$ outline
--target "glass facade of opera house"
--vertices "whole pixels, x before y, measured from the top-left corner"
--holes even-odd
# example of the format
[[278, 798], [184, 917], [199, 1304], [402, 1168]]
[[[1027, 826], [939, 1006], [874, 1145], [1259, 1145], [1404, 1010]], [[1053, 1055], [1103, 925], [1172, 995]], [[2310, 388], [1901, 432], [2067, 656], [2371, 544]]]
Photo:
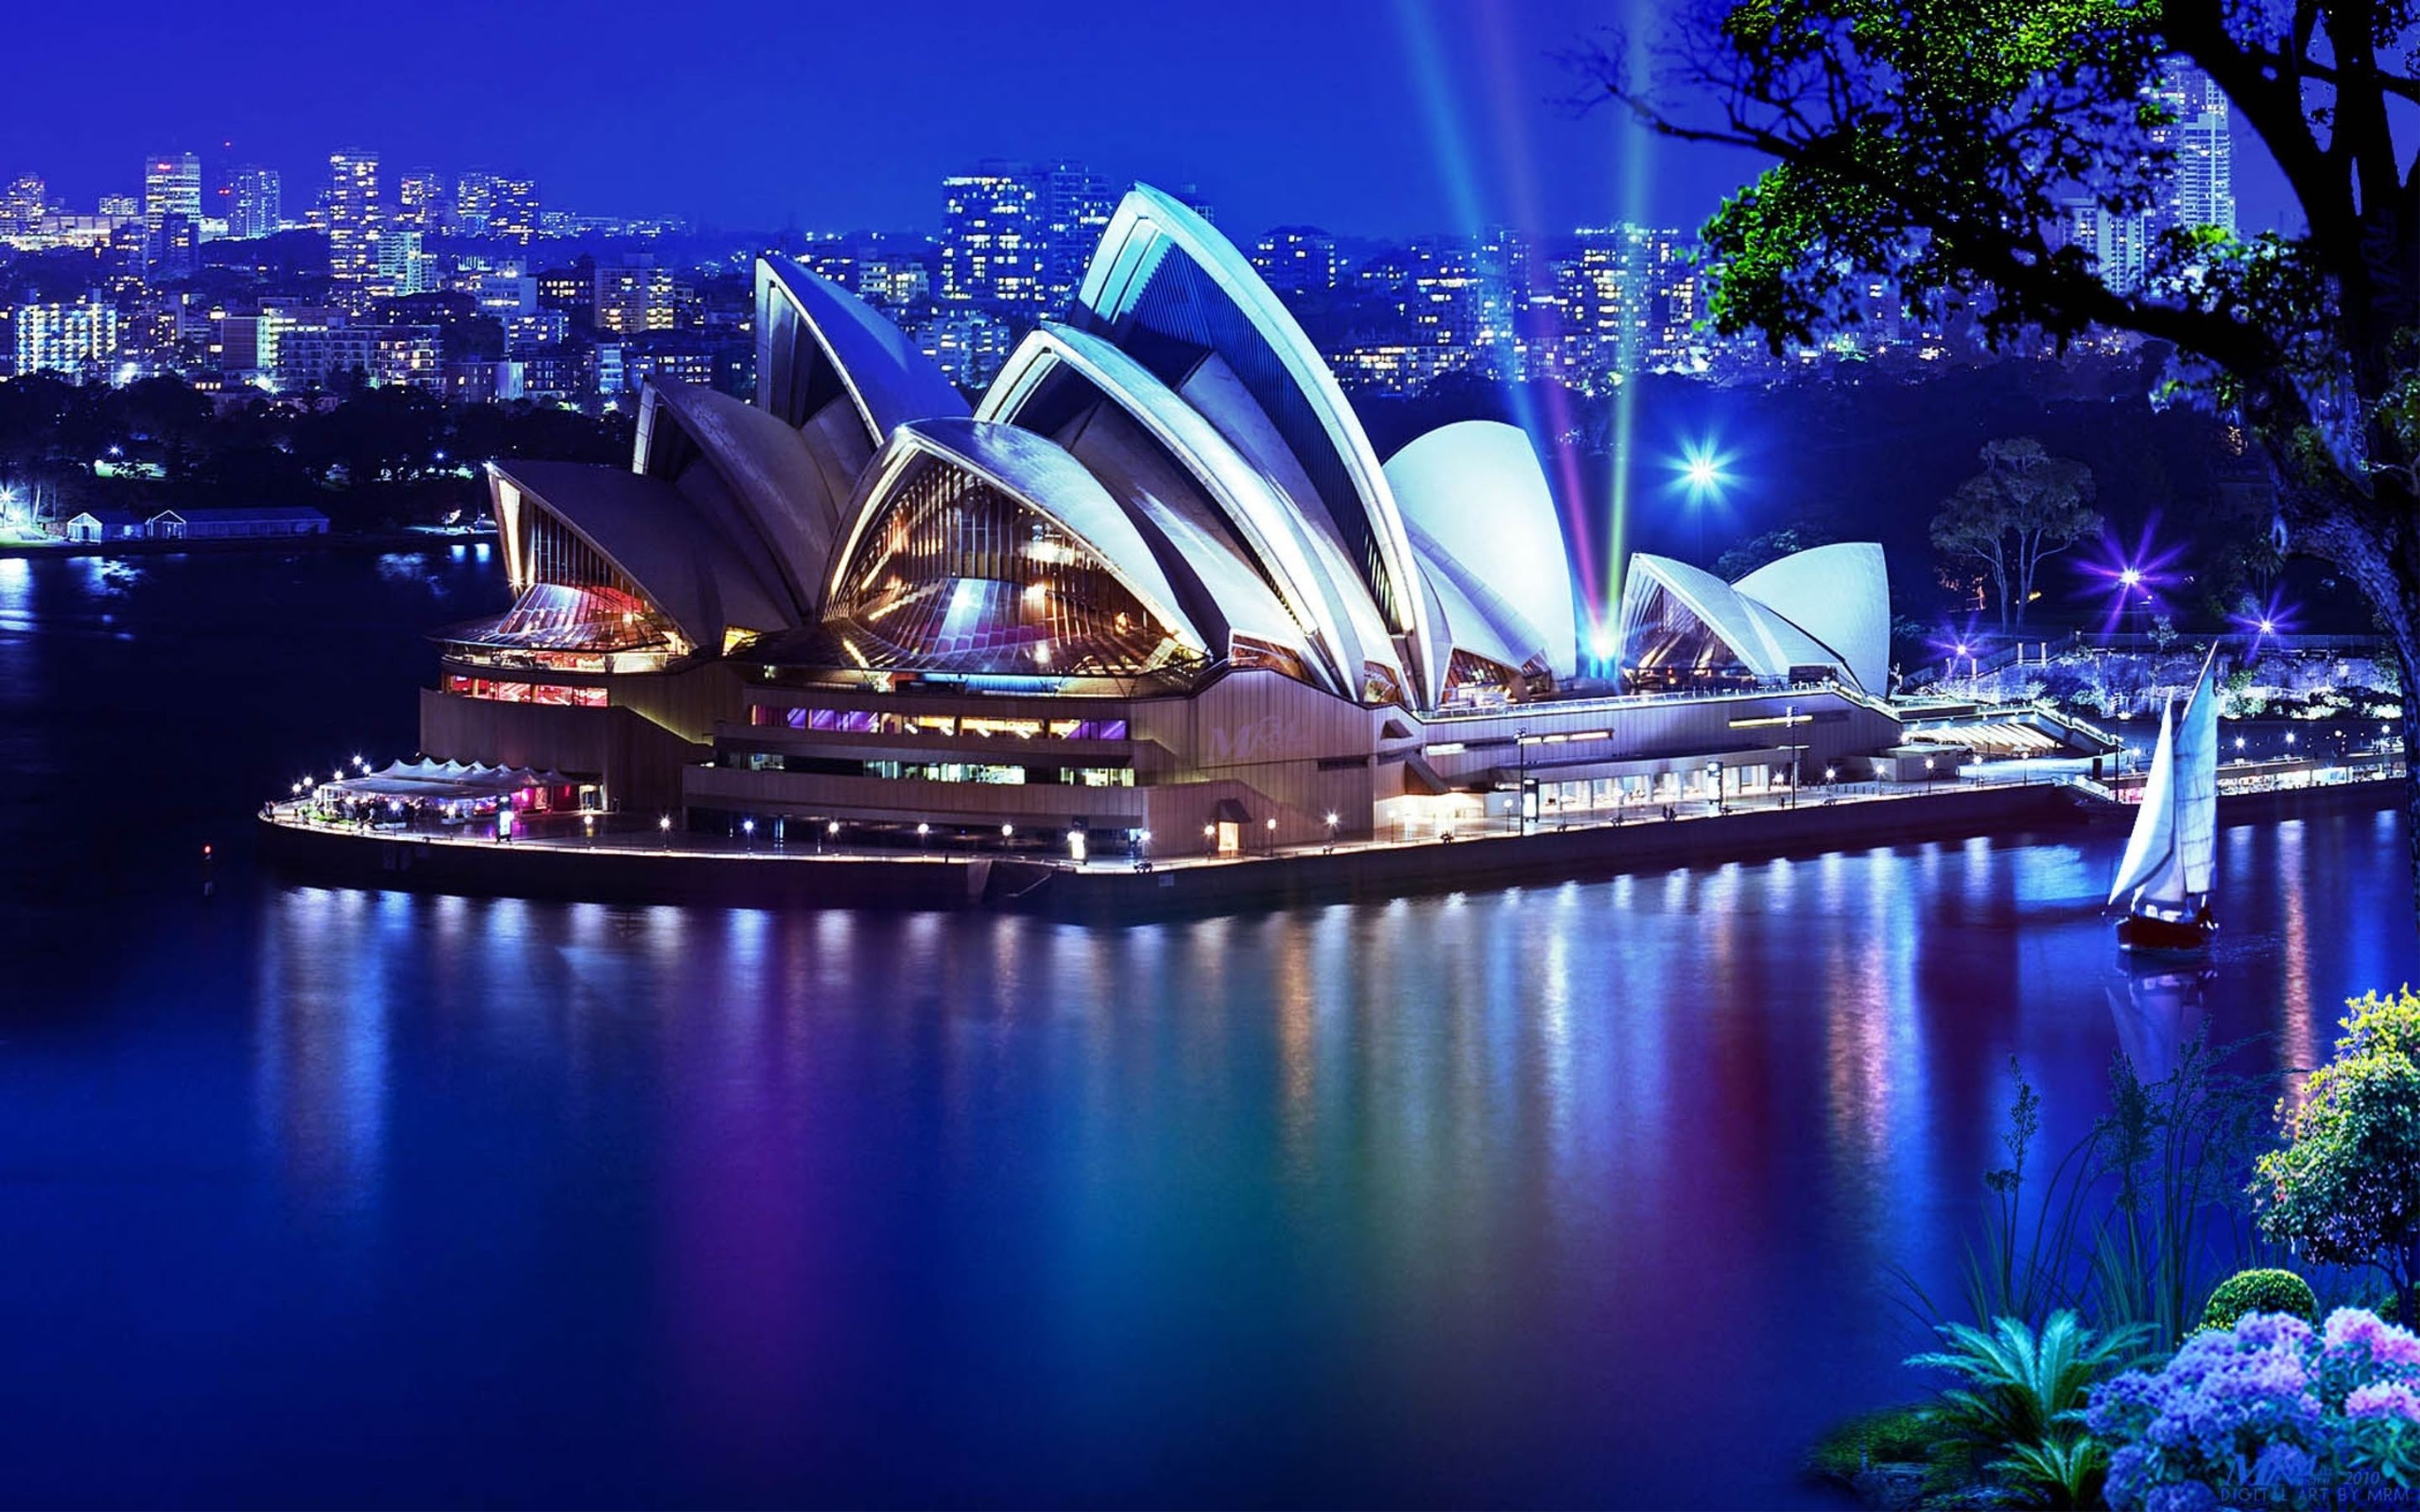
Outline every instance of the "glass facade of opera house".
[[1832, 546], [1778, 562], [1734, 584], [1654, 556], [1631, 561], [1619, 616], [1620, 668], [1583, 678], [1567, 548], [1539, 459], [1521, 431], [1491, 422], [1447, 424], [1380, 460], [1318, 353], [1243, 258], [1188, 208], [1137, 187], [1114, 215], [1067, 318], [1033, 332], [973, 406], [869, 305], [783, 258], [759, 263], [757, 400], [667, 384], [644, 395], [632, 468], [498, 462], [489, 476], [516, 602], [504, 616], [447, 632], [440, 684], [421, 696], [427, 755], [573, 774], [601, 807], [689, 814], [693, 825], [841, 820], [857, 835], [1010, 831], [1053, 844], [1067, 827], [1229, 850], [1363, 835], [1420, 836], [1509, 810], [1525, 782], [1541, 819], [1768, 787], [1889, 748], [1900, 733], [1886, 695], [1888, 596], [1877, 547]]

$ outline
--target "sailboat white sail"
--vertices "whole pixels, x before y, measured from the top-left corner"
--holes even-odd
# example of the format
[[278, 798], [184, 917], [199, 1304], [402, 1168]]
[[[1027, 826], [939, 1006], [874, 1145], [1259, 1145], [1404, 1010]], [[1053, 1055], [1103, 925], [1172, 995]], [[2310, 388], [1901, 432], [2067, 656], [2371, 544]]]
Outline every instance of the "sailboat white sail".
[[2132, 893], [2132, 911], [2180, 918], [2197, 913], [2213, 887], [2214, 874], [2218, 702], [2208, 657], [2180, 717], [2172, 718], [2173, 707], [2163, 711], [2161, 731], [2137, 818], [2110, 894], [2111, 904]]
[[2175, 782], [2174, 740], [2171, 706], [2163, 708], [2159, 733], [2134, 825], [2107, 900], [2113, 905], [2171, 867], [2174, 856], [2174, 809], [2172, 792]]

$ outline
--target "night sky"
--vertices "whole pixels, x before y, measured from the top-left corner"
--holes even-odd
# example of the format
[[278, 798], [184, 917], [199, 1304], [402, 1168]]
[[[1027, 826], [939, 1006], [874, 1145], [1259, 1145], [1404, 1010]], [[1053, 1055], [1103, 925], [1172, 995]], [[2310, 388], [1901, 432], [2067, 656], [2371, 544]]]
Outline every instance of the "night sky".
[[[9, 16], [10, 86], [0, 109], [0, 174], [37, 171], [79, 209], [104, 193], [134, 193], [145, 155], [178, 149], [266, 162], [286, 172], [288, 214], [299, 214], [324, 179], [327, 152], [353, 145], [380, 151], [389, 168], [483, 166], [534, 175], [548, 206], [596, 214], [678, 214], [725, 228], [932, 228], [939, 218], [938, 179], [981, 157], [1080, 158], [1115, 177], [1197, 183], [1235, 230], [1306, 221], [1343, 233], [1388, 236], [1502, 223], [1548, 231], [1620, 219], [1693, 225], [1756, 164], [1741, 155], [1649, 141], [1610, 109], [1577, 114], [1568, 104], [1580, 81], [1556, 55], [1586, 45], [1611, 23], [1651, 23], [1662, 0], [921, 0], [735, 4], [725, 0], [441, 0], [367, 8], [312, 0], [119, 0], [108, 5], [26, 4]], [[2271, 171], [2238, 153], [2243, 228], [2271, 226], [2282, 203]]]

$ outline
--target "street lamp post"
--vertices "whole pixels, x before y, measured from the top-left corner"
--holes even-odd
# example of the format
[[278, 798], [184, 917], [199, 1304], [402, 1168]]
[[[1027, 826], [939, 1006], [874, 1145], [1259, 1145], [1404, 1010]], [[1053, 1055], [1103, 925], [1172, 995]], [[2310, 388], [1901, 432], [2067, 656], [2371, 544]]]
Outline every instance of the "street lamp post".
[[1526, 838], [1528, 802], [1526, 770], [1527, 748], [1526, 729], [1516, 729], [1516, 837]]
[[1340, 815], [1332, 811], [1324, 816], [1326, 831], [1326, 851], [1331, 854], [1335, 848], [1337, 832], [1340, 823]]

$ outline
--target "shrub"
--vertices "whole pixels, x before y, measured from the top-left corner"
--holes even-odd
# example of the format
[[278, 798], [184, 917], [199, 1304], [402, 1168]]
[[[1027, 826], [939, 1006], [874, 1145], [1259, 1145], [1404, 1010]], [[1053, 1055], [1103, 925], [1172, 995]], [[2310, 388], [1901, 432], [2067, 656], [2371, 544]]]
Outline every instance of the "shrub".
[[2412, 1319], [2420, 1290], [2420, 999], [2407, 988], [2391, 999], [2373, 994], [2352, 1002], [2333, 1061], [2310, 1074], [2300, 1107], [2279, 1106], [2290, 1137], [2287, 1148], [2260, 1157], [2254, 1190], [2268, 1236], [2323, 1264], [2377, 1266], [2396, 1290], [2399, 1316]]
[[1850, 1488], [1859, 1473], [1871, 1466], [1894, 1464], [1922, 1465], [1930, 1461], [1931, 1446], [1941, 1432], [1923, 1407], [1906, 1406], [1863, 1414], [1839, 1424], [1823, 1435], [1811, 1450], [1806, 1468], [1810, 1477]]
[[2113, 1509], [2316, 1502], [2338, 1488], [2380, 1478], [2408, 1489], [2420, 1463], [2420, 1336], [2384, 1323], [2366, 1310], [2338, 1309], [2320, 1331], [2285, 1313], [2253, 1313], [2227, 1329], [2195, 1334], [2161, 1369], [2123, 1374], [2094, 1392], [2085, 1423], [2111, 1447], [2104, 1492]]
[[2316, 1324], [2319, 1319], [2317, 1298], [2306, 1282], [2291, 1272], [2276, 1269], [2257, 1269], [2240, 1272], [2225, 1280], [2212, 1293], [2202, 1314], [2202, 1326], [2229, 1331], [2242, 1318], [2254, 1313], [2281, 1313]]

